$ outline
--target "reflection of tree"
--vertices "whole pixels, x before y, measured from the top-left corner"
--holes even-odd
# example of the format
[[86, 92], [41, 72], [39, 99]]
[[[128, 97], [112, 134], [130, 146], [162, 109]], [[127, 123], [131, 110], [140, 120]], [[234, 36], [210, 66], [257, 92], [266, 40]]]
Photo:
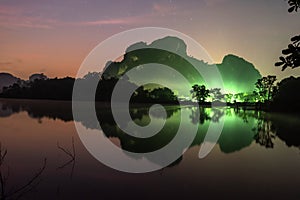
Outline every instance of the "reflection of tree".
[[191, 108], [191, 113], [190, 118], [192, 123], [195, 124], [199, 124], [197, 123], [203, 124], [206, 122], [204, 121], [211, 120], [211, 118], [207, 112], [208, 111], [204, 108], [200, 106], [200, 107], [195, 108]]
[[66, 122], [69, 121], [73, 120], [72, 109], [72, 104], [71, 102], [63, 101], [48, 101], [26, 100], [1, 100], [0, 113], [4, 112], [8, 110], [12, 113], [9, 114], [18, 113], [22, 111], [23, 111], [27, 112], [30, 117], [36, 119], [40, 119], [44, 117], [51, 119], [55, 119], [53, 120], [59, 119]]
[[276, 129], [276, 136], [286, 143], [285, 144], [289, 147], [300, 147], [300, 120], [299, 116], [291, 115], [283, 115], [277, 114], [272, 118], [273, 126], [274, 124], [274, 129]]
[[[9, 115], [23, 111], [27, 112], [29, 116], [34, 119], [40, 120], [45, 117], [54, 120], [58, 119], [66, 122], [74, 120], [72, 112], [72, 102], [60, 101], [45, 101], [27, 100], [23, 101], [19, 100], [15, 100], [11, 101], [7, 100], [1, 100], [0, 109], [0, 113], [4, 113], [8, 110], [10, 114]], [[138, 105], [130, 104], [130, 109], [129, 111], [133, 120], [140, 119], [149, 114], [149, 109], [152, 104], [142, 104]], [[75, 121], [80, 121], [85, 127], [95, 129], [99, 128], [97, 121], [90, 120], [90, 113], [85, 112], [86, 110], [86, 104], [83, 102], [81, 108], [82, 112], [80, 118]], [[104, 116], [112, 116], [110, 105], [99, 102], [95, 102], [97, 116], [101, 115]], [[180, 108], [172, 105], [163, 105], [166, 112], [167, 118], [170, 118], [172, 115], [180, 110]], [[115, 120], [111, 117], [107, 117], [105, 121], [110, 121], [110, 119], [112, 124]], [[154, 117], [160, 118], [162, 116], [158, 113], [153, 113]], [[0, 117], [4, 117], [8, 115], [0, 115]], [[128, 123], [127, 121], [123, 123]], [[97, 118], [100, 119], [100, 117]]]
[[[287, 146], [292, 147], [300, 147], [300, 137], [298, 133], [300, 132], [300, 122], [297, 117], [291, 116], [284, 114], [268, 114], [264, 112], [249, 110], [243, 111], [240, 109], [235, 113], [233, 109], [213, 109], [200, 106], [197, 111], [196, 107], [190, 107], [190, 114], [184, 123], [196, 124], [200, 124], [198, 133], [192, 145], [199, 145], [203, 142], [207, 128], [204, 122], [218, 122], [220, 118], [224, 115], [232, 120], [225, 119], [224, 129], [218, 142], [220, 146], [221, 151], [227, 153], [233, 152], [241, 149], [251, 144], [253, 140], [262, 145], [268, 148], [274, 146], [273, 142], [275, 136], [284, 141]], [[167, 114], [167, 119], [164, 127], [159, 133], [152, 137], [147, 139], [141, 139], [133, 137], [121, 131], [114, 121], [109, 105], [98, 103], [96, 107], [99, 122], [97, 120], [94, 122], [90, 120], [89, 113], [85, 112], [85, 108], [83, 105], [83, 116], [76, 120], [82, 123], [86, 128], [99, 129], [99, 123], [106, 137], [117, 137], [120, 141], [122, 149], [134, 152], [147, 152], [159, 149], [172, 140], [177, 132], [181, 120], [179, 116], [180, 107], [176, 106], [164, 106]], [[45, 117], [51, 119], [59, 119], [67, 121], [73, 120], [71, 102], [52, 102], [46, 101], [42, 102], [34, 101], [15, 101], [1, 100], [0, 112], [2, 108], [17, 113], [21, 111], [25, 111], [30, 114], [29, 116], [36, 119]], [[131, 105], [130, 112], [132, 120], [139, 125], [144, 125], [151, 122], [149, 115], [150, 104], [142, 105]], [[124, 121], [122, 125], [126, 126], [129, 121]], [[241, 118], [246, 124], [235, 118], [236, 117]], [[156, 115], [153, 117], [156, 119], [162, 116]], [[255, 128], [251, 130], [253, 121]], [[172, 120], [168, 120], [171, 116]]]
[[256, 128], [253, 128], [253, 132], [254, 130], [256, 134], [254, 137], [255, 141], [259, 144], [266, 147], [267, 148], [273, 148], [274, 146], [273, 140], [275, 139], [276, 135], [272, 125], [272, 122], [264, 116], [263, 116], [259, 114], [257, 117], [257, 121]]
[[40, 182], [40, 177], [44, 170], [45, 170], [46, 164], [46, 159], [44, 159], [44, 162], [42, 167], [33, 175], [31, 179], [23, 184], [23, 185], [16, 187], [8, 188], [7, 185], [9, 174], [9, 169], [8, 167], [6, 173], [4, 173], [4, 168], [3, 164], [6, 156], [7, 154], [7, 150], [3, 148], [2, 147], [0, 142], [0, 198], [1, 200], [14, 199], [19, 199], [23, 197], [23, 196], [37, 187], [37, 186]]
[[250, 122], [249, 121], [248, 117], [249, 118], [250, 117], [255, 118], [256, 116], [257, 111], [256, 110], [254, 114], [253, 112], [255, 111], [249, 111], [243, 110], [242, 112], [239, 110], [234, 109], [235, 115], [235, 116], [239, 117], [246, 123]]
[[224, 110], [220, 109], [214, 108], [212, 110], [211, 121], [217, 123], [218, 123], [220, 119], [224, 114]]
[[[132, 152], [140, 153], [153, 151], [161, 148], [171, 141], [176, 134], [180, 123], [175, 123], [167, 120], [169, 118], [179, 111], [181, 107], [169, 106], [164, 106], [167, 116], [166, 123], [160, 132], [153, 136], [146, 139], [134, 137], [122, 131], [119, 127], [114, 120], [112, 113], [110, 108], [97, 109], [97, 114], [98, 120], [100, 124], [104, 134], [108, 137], [115, 137], [119, 138], [122, 149]], [[131, 107], [130, 112], [133, 121], [140, 125], [144, 125], [150, 123], [149, 109], [151, 105], [149, 104], [144, 107]], [[126, 126], [129, 122], [124, 121], [122, 126]], [[162, 118], [159, 114], [153, 116], [157, 118]], [[119, 112], [125, 112], [127, 111], [121, 110]], [[180, 121], [179, 116], [178, 118], [178, 122]]]
[[218, 123], [220, 118], [225, 114], [224, 110], [215, 108], [209, 109], [211, 108], [205, 108], [201, 106], [198, 108], [193, 108], [191, 109], [191, 113], [190, 118], [192, 123], [195, 124], [199, 124], [197, 123], [204, 124], [205, 122], [206, 121], [211, 121], [215, 123]]

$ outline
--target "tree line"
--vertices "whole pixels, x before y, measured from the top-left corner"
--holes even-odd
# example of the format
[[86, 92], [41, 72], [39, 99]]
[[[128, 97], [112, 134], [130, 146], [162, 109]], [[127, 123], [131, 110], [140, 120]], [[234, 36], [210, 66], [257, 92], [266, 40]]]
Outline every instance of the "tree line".
[[261, 105], [265, 108], [276, 111], [300, 111], [300, 93], [298, 92], [300, 89], [300, 77], [296, 78], [292, 76], [281, 81], [276, 83], [277, 80], [275, 76], [268, 75], [270, 76], [263, 77], [257, 80], [255, 84], [255, 90], [251, 93], [226, 94], [222, 94], [221, 89], [219, 88], [207, 89], [205, 85], [199, 85], [197, 84], [193, 85], [191, 90], [192, 98], [200, 104], [206, 104], [209, 97], [211, 101], [221, 101], [230, 104], [239, 102], [249, 104], [253, 103]]

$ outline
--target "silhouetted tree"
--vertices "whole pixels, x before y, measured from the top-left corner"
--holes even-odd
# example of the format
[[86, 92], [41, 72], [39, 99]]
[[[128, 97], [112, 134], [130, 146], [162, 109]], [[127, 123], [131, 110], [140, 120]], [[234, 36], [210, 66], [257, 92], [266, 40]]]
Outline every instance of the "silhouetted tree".
[[[289, 44], [287, 49], [282, 50], [282, 54], [285, 56], [279, 56], [280, 61], [274, 64], [278, 67], [281, 66], [282, 66], [282, 71], [286, 69], [287, 67], [291, 67], [292, 69], [300, 66], [300, 35], [298, 35], [291, 38], [291, 44]], [[293, 12], [293, 11], [297, 12], [300, 7], [300, 0], [288, 0], [288, 5], [289, 3], [290, 7], [288, 10], [288, 12]]]
[[175, 95], [173, 91], [168, 88], [164, 87], [159, 87], [152, 89], [146, 89], [142, 86], [135, 91], [131, 98], [131, 102], [148, 103], [153, 103], [157, 102], [162, 103], [175, 103], [177, 100], [177, 96]]
[[288, 0], [288, 4], [290, 5], [290, 9], [289, 7], [288, 12], [291, 12], [296, 11], [297, 12], [300, 7], [300, 0]]
[[282, 54], [285, 55], [280, 57], [279, 56], [280, 62], [275, 63], [275, 66], [282, 66], [282, 71], [286, 69], [288, 67], [295, 68], [300, 66], [300, 35], [291, 38], [291, 44], [289, 44], [287, 49], [282, 50]]
[[71, 100], [72, 98], [72, 92], [75, 79], [68, 77], [64, 77], [66, 78], [58, 79], [58, 78], [42, 80], [44, 79], [36, 79], [25, 86], [16, 83], [3, 91], [0, 95], [2, 97], [7, 98], [40, 99], [64, 100]]
[[226, 102], [231, 103], [232, 101], [232, 99], [234, 95], [230, 93], [226, 94], [224, 96]]
[[212, 100], [213, 101], [222, 101], [224, 98], [224, 94], [221, 93], [221, 88], [214, 88], [210, 90], [209, 93], [211, 94]]
[[278, 91], [275, 97], [271, 106], [272, 110], [290, 112], [298, 112], [300, 109], [300, 93], [298, 92], [300, 89], [300, 78], [290, 77], [283, 80], [279, 83], [278, 84]]
[[88, 72], [88, 74], [87, 74], [82, 78], [85, 80], [91, 80], [100, 81], [101, 75], [101, 73], [97, 72]]
[[156, 88], [151, 91], [149, 95], [152, 100], [156, 100], [160, 102], [172, 102], [176, 100], [177, 98], [174, 93], [173, 91], [168, 88], [164, 87], [165, 88]]
[[266, 77], [262, 77], [261, 79], [258, 79], [255, 85], [256, 87], [256, 91], [254, 91], [254, 94], [258, 96], [259, 100], [263, 102], [268, 101], [270, 101], [274, 96], [275, 91], [277, 91], [276, 87], [274, 84], [276, 80], [276, 76], [272, 76], [270, 75]]
[[197, 101], [201, 103], [205, 102], [206, 98], [210, 96], [209, 94], [209, 90], [203, 85], [200, 86], [196, 84], [192, 86], [192, 91], [191, 89], [192, 96], [194, 99], [195, 97]]
[[238, 94], [234, 94], [234, 98], [235, 100], [233, 101], [238, 101], [239, 102], [243, 101], [244, 95], [244, 93], [236, 93]]
[[43, 165], [27, 182], [26, 182], [19, 186], [15, 186], [10, 188], [8, 186], [9, 171], [9, 167], [7, 167], [7, 170], [4, 170], [4, 166], [3, 165], [5, 158], [7, 154], [7, 149], [3, 148], [2, 147], [1, 142], [0, 145], [0, 198], [1, 200], [14, 199], [20, 199], [24, 197], [25, 195], [33, 190], [37, 187], [41, 180], [41, 176], [46, 167], [46, 163], [47, 159], [45, 157]]

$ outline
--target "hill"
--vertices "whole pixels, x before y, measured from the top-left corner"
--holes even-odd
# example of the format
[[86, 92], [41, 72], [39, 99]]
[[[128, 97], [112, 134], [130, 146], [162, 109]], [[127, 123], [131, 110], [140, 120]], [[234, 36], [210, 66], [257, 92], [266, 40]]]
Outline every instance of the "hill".
[[[146, 80], [148, 82], [153, 83], [167, 80], [168, 84], [178, 88], [177, 92], [179, 96], [189, 96], [190, 87], [194, 84], [205, 84], [204, 79], [194, 67], [195, 66], [199, 69], [204, 70], [214, 66], [203, 61], [190, 56], [187, 53], [187, 46], [182, 39], [174, 37], [166, 37], [154, 41], [150, 44], [139, 42], [128, 47], [122, 61], [118, 62], [108, 62], [103, 73], [104, 77], [119, 77], [131, 70], [131, 77], [129, 75], [129, 80], [137, 84], [139, 84]], [[234, 55], [226, 55], [221, 64], [216, 64], [222, 77], [226, 93], [230, 93], [253, 92], [257, 79], [261, 78], [261, 75], [254, 65], [244, 59]], [[178, 81], [179, 77], [174, 72], [173, 74], [163, 70], [153, 70], [149, 68], [144, 69], [147, 76], [141, 76], [139, 71], [144, 65], [150, 63], [156, 63], [169, 66], [176, 70], [188, 80], [190, 84], [188, 85], [184, 85]], [[131, 69], [139, 66], [136, 70], [132, 70]]]
[[16, 83], [22, 79], [20, 79], [8, 73], [0, 73], [0, 92], [2, 92], [3, 87], [7, 87], [13, 85], [15, 83]]

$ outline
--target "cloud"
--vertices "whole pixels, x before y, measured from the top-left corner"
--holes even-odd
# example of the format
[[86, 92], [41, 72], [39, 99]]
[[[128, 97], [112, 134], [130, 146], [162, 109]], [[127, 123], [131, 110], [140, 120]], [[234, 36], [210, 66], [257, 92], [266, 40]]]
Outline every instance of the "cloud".
[[171, 14], [177, 10], [175, 6], [175, 4], [171, 3], [165, 4], [167, 3], [154, 3], [152, 7], [153, 12], [160, 15], [167, 15]]
[[103, 19], [96, 20], [83, 22], [79, 23], [79, 25], [91, 26], [112, 25], [136, 25], [156, 22], [158, 21], [158, 17], [170, 15], [175, 14], [173, 13], [177, 10], [174, 3], [153, 3], [152, 7], [149, 12], [145, 13], [141, 15], [131, 16], [121, 17], [117, 18]]
[[0, 27], [17, 28], [15, 27], [31, 28], [46, 29], [50, 29], [54, 27], [57, 23], [56, 21], [52, 19], [48, 19], [37, 16], [33, 16], [28, 13], [24, 10], [17, 7], [7, 6], [0, 6]]
[[79, 23], [80, 25], [91, 26], [112, 25], [135, 25], [149, 23], [157, 22], [157, 17], [169, 15], [173, 14], [174, 11], [176, 11], [176, 7], [172, 4], [162, 4], [154, 3], [152, 7], [152, 12], [141, 14], [143, 15], [132, 16], [120, 18], [100, 19], [99, 20], [89, 21]]
[[[143, 15], [137, 16], [133, 16], [121, 18], [102, 19], [92, 21], [80, 22], [79, 25], [89, 26], [93, 26], [110, 25], [137, 25], [141, 24], [150, 23], [156, 21], [153, 17], [155, 16], [152, 14], [145, 14]], [[74, 23], [77, 24], [78, 26], [78, 23]]]
[[111, 19], [99, 20], [83, 22], [80, 24], [89, 26], [102, 25], [118, 25], [131, 24], [135, 22], [135, 20], [134, 19], [124, 18], [118, 18], [114, 19]]

